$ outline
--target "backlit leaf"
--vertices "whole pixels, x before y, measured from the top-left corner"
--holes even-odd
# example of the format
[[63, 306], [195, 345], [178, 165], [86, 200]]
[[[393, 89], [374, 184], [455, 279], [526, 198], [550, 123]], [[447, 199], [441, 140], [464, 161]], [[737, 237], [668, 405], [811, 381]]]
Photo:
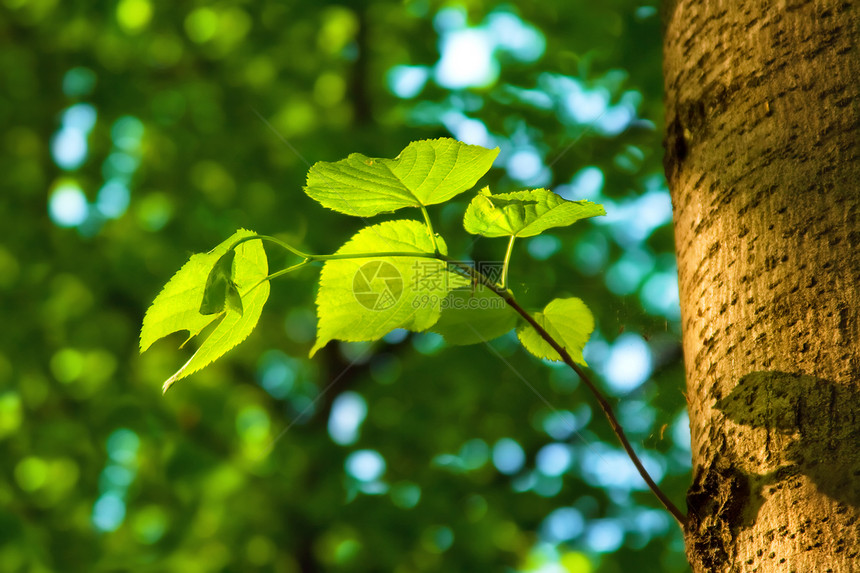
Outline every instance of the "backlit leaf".
[[[536, 321], [564, 348], [575, 362], [586, 365], [582, 352], [594, 327], [594, 320], [590, 311], [583, 301], [577, 298], [566, 298], [552, 300], [545, 308], [543, 312], [537, 312], [533, 315]], [[561, 357], [538, 333], [531, 325], [525, 323], [518, 328], [517, 333], [520, 341], [529, 352], [539, 358], [555, 361], [562, 361]]]
[[[217, 314], [205, 315], [199, 313], [201, 307], [208, 277], [214, 266], [234, 243], [241, 238], [255, 235], [251, 231], [240, 230], [208, 253], [194, 255], [170, 280], [157, 297], [146, 313], [141, 331], [140, 348], [142, 353], [157, 340], [174, 332], [188, 331], [190, 340], [208, 326], [218, 322], [187, 363], [164, 383], [165, 391], [176, 381], [202, 368], [218, 358], [245, 339], [256, 326], [269, 293], [269, 281], [259, 282], [267, 276], [268, 270], [265, 252], [259, 241], [250, 241], [237, 246], [233, 262], [232, 282], [236, 291], [232, 296], [229, 289], [225, 293], [226, 309]], [[244, 313], [237, 312], [235, 298], [240, 292]]]
[[[365, 258], [327, 261], [323, 267], [317, 299], [318, 331], [316, 343], [311, 351], [312, 355], [332, 339], [347, 341], [368, 341], [377, 340], [392, 330], [402, 328], [413, 331], [424, 331], [435, 324], [441, 313], [441, 302], [450, 290], [465, 283], [463, 277], [447, 269], [446, 263], [433, 258], [398, 256], [394, 257], [372, 256]], [[387, 252], [433, 253], [434, 249], [425, 226], [417, 221], [398, 219], [362, 229], [338, 250], [336, 254]], [[448, 252], [445, 244], [440, 237], [437, 241], [441, 254]]]
[[490, 168], [499, 150], [470, 145], [447, 138], [411, 142], [396, 159], [382, 159], [372, 158], [356, 153], [343, 160], [335, 162], [318, 162], [309, 170], [305, 192], [326, 207], [349, 215], [365, 217], [406, 207], [418, 207], [441, 203], [473, 187]]
[[568, 201], [552, 191], [541, 189], [521, 191], [494, 195], [485, 187], [470, 203], [464, 216], [464, 226], [467, 232], [488, 237], [503, 237], [507, 236], [528, 237], [537, 235], [550, 228], [567, 226], [581, 219], [605, 214], [604, 206], [587, 201]]

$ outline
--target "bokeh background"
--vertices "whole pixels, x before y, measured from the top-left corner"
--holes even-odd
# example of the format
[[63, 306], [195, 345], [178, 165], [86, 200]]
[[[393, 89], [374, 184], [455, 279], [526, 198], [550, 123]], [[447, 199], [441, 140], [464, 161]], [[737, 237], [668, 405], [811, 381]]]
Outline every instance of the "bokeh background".
[[[301, 192], [309, 161], [337, 160], [352, 152], [391, 158], [412, 140], [445, 136], [502, 150], [486, 181], [497, 192], [543, 186], [570, 198], [603, 202], [609, 216], [519, 243], [512, 269], [513, 289], [526, 305], [541, 307], [555, 296], [581, 296], [596, 314], [597, 328], [585, 352], [599, 385], [618, 402], [618, 414], [654, 476], [680, 506], [689, 477], [689, 435], [684, 403], [670, 200], [662, 173], [660, 26], [655, 0], [552, 0], [530, 3], [461, 2], [157, 1], [0, 0], [0, 218], [0, 572], [21, 571], [509, 571], [567, 573], [687, 570], [680, 531], [645, 488], [586, 391], [568, 370], [534, 360], [510, 335], [485, 346], [447, 348], [437, 335], [394, 332], [379, 344], [331, 344], [313, 360], [306, 359], [314, 334], [315, 268], [276, 282], [256, 333], [220, 361], [161, 396], [161, 383], [191, 355], [177, 334], [140, 356], [137, 341], [142, 315], [161, 287], [193, 252], [207, 251], [241, 226], [285, 238], [311, 252], [332, 252], [364, 223], [322, 209]], [[460, 223], [469, 194], [430, 211], [455, 256], [500, 260], [506, 241], [467, 238]]]

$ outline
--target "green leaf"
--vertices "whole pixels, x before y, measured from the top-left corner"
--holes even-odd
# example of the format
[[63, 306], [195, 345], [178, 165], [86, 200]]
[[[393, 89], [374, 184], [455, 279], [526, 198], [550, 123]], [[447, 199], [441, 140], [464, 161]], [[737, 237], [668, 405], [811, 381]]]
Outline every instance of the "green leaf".
[[[447, 264], [434, 258], [399, 256], [395, 257], [374, 257], [326, 261], [323, 267], [317, 299], [318, 328], [317, 340], [311, 352], [311, 356], [331, 340], [356, 341], [370, 341], [379, 339], [393, 329], [402, 328], [414, 331], [425, 331], [436, 323], [441, 313], [441, 302], [450, 290], [464, 284], [465, 278], [447, 269]], [[349, 254], [383, 252], [401, 252], [434, 253], [426, 226], [410, 219], [387, 222], [362, 229], [338, 250], [336, 254]], [[443, 255], [448, 251], [445, 243], [438, 237], [438, 248]]]
[[[590, 311], [583, 301], [577, 298], [566, 298], [552, 300], [545, 308], [543, 312], [537, 312], [533, 315], [536, 321], [564, 348], [575, 362], [586, 365], [582, 352], [594, 327], [594, 320]], [[532, 354], [539, 358], [554, 361], [562, 361], [561, 356], [538, 333], [530, 324], [523, 324], [517, 331], [519, 339], [525, 348]]]
[[464, 216], [464, 226], [467, 232], [488, 237], [502, 237], [507, 236], [526, 237], [535, 236], [550, 228], [567, 226], [581, 219], [605, 214], [604, 206], [587, 201], [568, 201], [550, 190], [538, 189], [492, 195], [488, 188], [484, 188], [470, 203]]
[[458, 289], [449, 293], [442, 305], [442, 311], [440, 319], [430, 330], [442, 335], [450, 345], [468, 345], [489, 341], [505, 334], [517, 325], [518, 315], [501, 298], [488, 288], [479, 284], [474, 288]]
[[233, 280], [233, 263], [236, 250], [230, 249], [218, 259], [208, 276], [205, 287], [202, 301], [199, 312], [204, 315], [218, 314], [224, 310], [225, 306], [237, 312], [241, 315], [243, 311], [241, 297]]
[[499, 151], [462, 143], [448, 138], [411, 142], [395, 160], [371, 158], [357, 153], [337, 162], [318, 162], [309, 170], [305, 192], [326, 207], [349, 215], [365, 217], [406, 207], [418, 207], [441, 203], [471, 188], [488, 171]]
[[[250, 290], [268, 275], [267, 261], [264, 249], [259, 241], [250, 241], [242, 244], [236, 248], [232, 267], [232, 281], [236, 289], [233, 295], [226, 291], [227, 310], [218, 314], [204, 315], [199, 312], [202, 304], [207, 281], [213, 269], [231, 245], [243, 237], [254, 236], [253, 232], [242, 229], [208, 253], [194, 255], [166, 284], [146, 313], [141, 331], [140, 348], [142, 353], [157, 340], [177, 331], [189, 331], [188, 340], [198, 335], [205, 328], [218, 322], [188, 362], [164, 383], [165, 392], [174, 382], [199, 370], [218, 358], [245, 339], [256, 326], [269, 293], [269, 285], [266, 281]], [[243, 292], [239, 303], [245, 306], [245, 313], [236, 312], [236, 296]]]

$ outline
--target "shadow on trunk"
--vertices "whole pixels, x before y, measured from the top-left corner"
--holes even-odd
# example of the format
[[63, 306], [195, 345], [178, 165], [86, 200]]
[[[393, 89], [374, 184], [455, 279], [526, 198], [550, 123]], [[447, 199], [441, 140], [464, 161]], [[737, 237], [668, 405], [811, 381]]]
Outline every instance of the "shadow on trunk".
[[[808, 476], [820, 491], [838, 502], [857, 507], [860, 503], [860, 399], [856, 388], [809, 376], [770, 371], [751, 373], [743, 377], [731, 393], [716, 402], [715, 407], [736, 423], [753, 428], [761, 428], [795, 438], [779, 456], [784, 460], [780, 467], [769, 473], [750, 476], [750, 494], [754, 499], [755, 512], [747, 512], [747, 521], [754, 520], [760, 503], [763, 489], [770, 487], [781, 488], [790, 476], [800, 474]], [[769, 440], [762, 446], [769, 447]]]

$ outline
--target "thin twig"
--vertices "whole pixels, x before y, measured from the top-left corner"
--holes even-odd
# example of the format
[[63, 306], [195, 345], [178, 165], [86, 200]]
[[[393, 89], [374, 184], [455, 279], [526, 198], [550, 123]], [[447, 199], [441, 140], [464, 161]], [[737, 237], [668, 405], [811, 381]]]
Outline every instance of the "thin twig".
[[683, 528], [686, 522], [686, 516], [678, 509], [653, 480], [632, 447], [614, 413], [610, 404], [580, 366], [573, 361], [569, 354], [529, 313], [522, 309], [513, 297], [505, 297], [506, 303], [524, 318], [553, 349], [560, 355], [563, 360], [583, 381], [594, 396], [604, 414], [608, 420], [613, 431], [643, 479], [651, 490], [664, 506], [675, 518]]
[[595, 398], [619, 441], [640, 475], [654, 494], [662, 504], [673, 516], [683, 528], [686, 523], [686, 517], [673, 503], [653, 480], [629, 442], [610, 404], [580, 366], [575, 363], [565, 348], [558, 343], [534, 318], [531, 314], [524, 310], [515, 299], [510, 291], [501, 289], [481, 273], [477, 272], [469, 266], [444, 256], [443, 260], [464, 270], [503, 299], [510, 307], [524, 318], [535, 330], [559, 355], [567, 366], [571, 368], [583, 381]]

